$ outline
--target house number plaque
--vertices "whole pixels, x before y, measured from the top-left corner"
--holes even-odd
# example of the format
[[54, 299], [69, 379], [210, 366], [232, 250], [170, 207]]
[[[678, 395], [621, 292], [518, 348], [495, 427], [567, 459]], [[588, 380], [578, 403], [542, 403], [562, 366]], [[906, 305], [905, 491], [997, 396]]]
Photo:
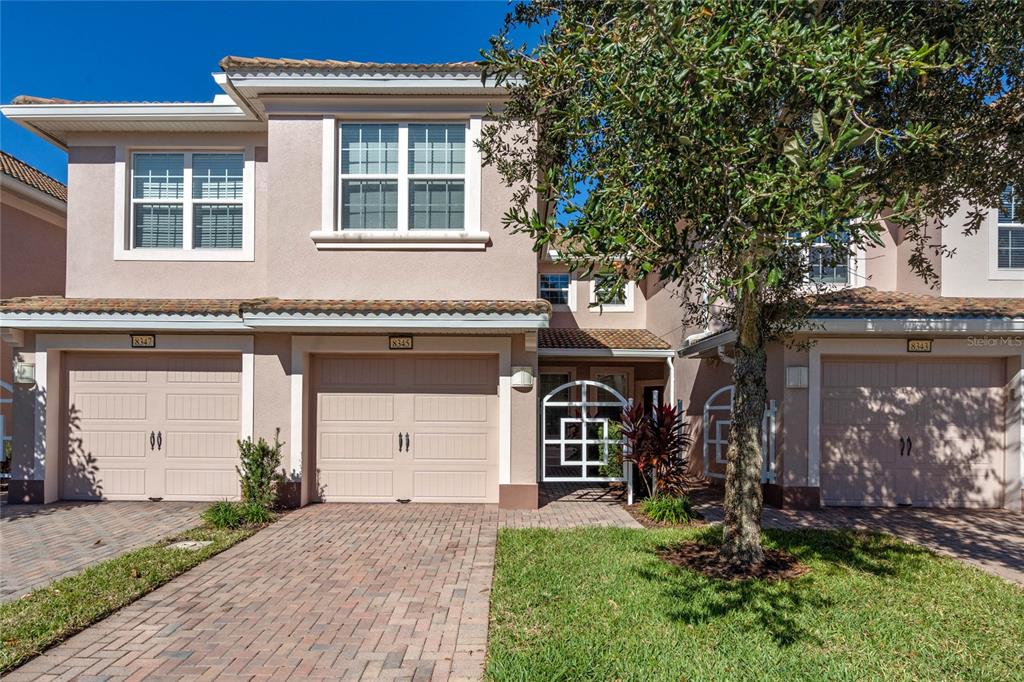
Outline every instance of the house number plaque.
[[155, 348], [155, 335], [131, 335], [131, 348]]
[[914, 353], [930, 353], [932, 350], [932, 339], [907, 339], [907, 352]]
[[409, 350], [413, 349], [413, 336], [389, 336], [389, 350]]

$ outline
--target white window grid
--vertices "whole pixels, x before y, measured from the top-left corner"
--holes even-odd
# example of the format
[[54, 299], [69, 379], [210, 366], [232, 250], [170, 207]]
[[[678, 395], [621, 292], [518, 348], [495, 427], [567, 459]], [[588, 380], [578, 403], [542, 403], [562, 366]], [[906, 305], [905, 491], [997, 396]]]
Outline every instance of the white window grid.
[[571, 276], [567, 273], [541, 273], [539, 281], [539, 294], [541, 298], [548, 301], [553, 305], [569, 305], [570, 299]]
[[[423, 125], [419, 122], [355, 121], [345, 121], [338, 123], [337, 138], [337, 149], [338, 159], [337, 224], [336, 229], [347, 232], [378, 231], [374, 228], [351, 228], [344, 225], [344, 188], [346, 180], [367, 181], [392, 181], [397, 183], [397, 229], [382, 230], [388, 232], [409, 233], [429, 232], [433, 234], [449, 232], [464, 233], [469, 210], [467, 174], [469, 147], [472, 143], [468, 123], [464, 121], [428, 121], [432, 125], [457, 125], [466, 127], [465, 143], [466, 149], [463, 172], [458, 174], [426, 173], [411, 173], [409, 167], [409, 125]], [[343, 172], [343, 125], [398, 125], [398, 164], [397, 173], [383, 173], [359, 174]], [[409, 191], [412, 181], [462, 181], [464, 202], [463, 211], [463, 228], [446, 230], [410, 229], [409, 206]]]
[[[130, 203], [129, 208], [128, 241], [130, 249], [135, 249], [136, 217], [135, 206], [140, 205], [163, 205], [182, 206], [182, 247], [161, 247], [159, 248], [187, 251], [200, 250], [193, 246], [194, 210], [195, 205], [233, 205], [241, 207], [243, 215], [243, 235], [246, 216], [244, 193], [242, 198], [193, 198], [193, 154], [238, 154], [243, 156], [243, 185], [245, 173], [245, 164], [244, 151], [240, 149], [215, 149], [196, 151], [158, 150], [139, 150], [133, 151], [131, 155], [132, 161], [127, 173], [127, 181]], [[182, 197], [178, 198], [135, 198], [135, 161], [138, 156], [147, 154], [183, 155], [184, 161]], [[237, 250], [238, 249], [204, 248], [203, 251]]]
[[[1024, 198], [1017, 192], [1015, 187], [1011, 185], [1004, 190], [1003, 195], [1007, 195], [1010, 206], [1008, 218], [1003, 215], [1002, 204], [997, 212], [997, 240], [996, 244], [997, 252], [996, 256], [997, 268], [1001, 270], [1016, 270], [1024, 267], [1024, 226]], [[1003, 252], [1005, 252], [1007, 265], [1001, 265]], [[1007, 247], [1002, 247], [1004, 231], [1006, 235]]]

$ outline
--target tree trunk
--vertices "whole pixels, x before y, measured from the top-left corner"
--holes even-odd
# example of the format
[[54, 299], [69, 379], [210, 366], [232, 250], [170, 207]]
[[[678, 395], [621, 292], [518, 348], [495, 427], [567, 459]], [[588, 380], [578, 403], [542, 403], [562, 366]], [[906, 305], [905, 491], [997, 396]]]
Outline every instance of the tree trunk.
[[763, 561], [760, 531], [762, 508], [761, 473], [761, 427], [767, 394], [766, 379], [766, 355], [760, 322], [761, 309], [758, 290], [743, 292], [737, 302], [735, 360], [733, 370], [734, 398], [727, 455], [725, 494], [724, 540], [721, 550], [723, 558], [736, 565], [753, 565]]

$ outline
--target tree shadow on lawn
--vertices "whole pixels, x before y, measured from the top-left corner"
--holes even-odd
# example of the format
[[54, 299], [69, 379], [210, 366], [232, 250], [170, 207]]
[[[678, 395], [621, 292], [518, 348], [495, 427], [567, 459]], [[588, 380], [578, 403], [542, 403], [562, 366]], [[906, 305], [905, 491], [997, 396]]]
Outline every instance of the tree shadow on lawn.
[[[886, 535], [868, 532], [809, 530], [787, 531], [769, 529], [764, 531], [766, 546], [784, 550], [811, 567], [810, 573], [794, 579], [769, 582], [761, 580], [730, 581], [708, 578], [694, 571], [665, 563], [667, 570], [662, 566], [641, 568], [637, 571], [641, 578], [660, 584], [668, 618], [674, 622], [690, 625], [700, 625], [737, 615], [732, 621], [750, 631], [763, 632], [780, 646], [787, 647], [800, 642], [821, 643], [804, 624], [818, 622], [813, 613], [831, 609], [836, 603], [833, 594], [843, 589], [842, 580], [852, 572], [883, 578], [910, 577], [933, 556], [926, 550], [906, 544]], [[699, 533], [694, 540], [716, 545], [721, 543], [721, 527], [713, 526]], [[662, 542], [651, 548], [654, 554], [669, 549], [676, 543]]]

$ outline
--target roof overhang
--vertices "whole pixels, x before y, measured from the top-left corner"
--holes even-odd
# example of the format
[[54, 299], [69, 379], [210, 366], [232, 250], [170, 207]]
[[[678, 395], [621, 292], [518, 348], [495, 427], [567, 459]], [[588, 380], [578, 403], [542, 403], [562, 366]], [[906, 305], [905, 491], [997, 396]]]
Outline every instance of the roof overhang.
[[0, 193], [7, 192], [17, 195], [36, 203], [65, 215], [67, 212], [67, 203], [51, 195], [5, 174], [0, 174]]
[[643, 359], [658, 359], [675, 356], [677, 351], [670, 349], [617, 349], [613, 348], [601, 349], [585, 348], [581, 349], [565, 348], [546, 348], [540, 347], [537, 354], [543, 357], [577, 357], [581, 358], [604, 357]]

